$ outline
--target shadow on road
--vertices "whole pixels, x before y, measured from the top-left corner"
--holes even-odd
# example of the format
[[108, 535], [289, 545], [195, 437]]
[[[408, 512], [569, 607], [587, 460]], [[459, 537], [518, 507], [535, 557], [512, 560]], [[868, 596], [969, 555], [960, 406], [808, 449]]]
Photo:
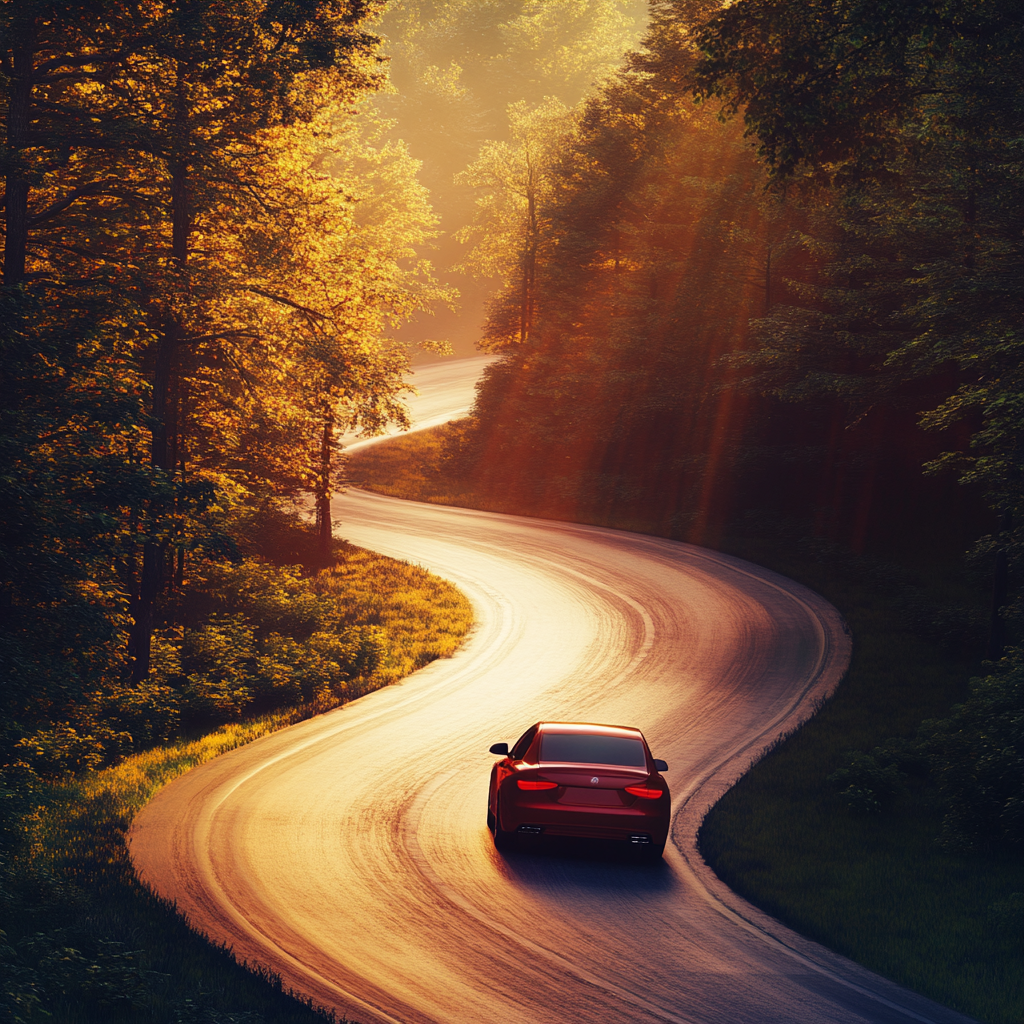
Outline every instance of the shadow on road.
[[621, 843], [563, 838], [532, 837], [521, 841], [518, 849], [497, 855], [503, 863], [504, 872], [518, 884], [535, 891], [547, 890], [556, 885], [564, 894], [568, 888], [575, 888], [581, 896], [622, 895], [662, 897], [676, 889], [680, 884], [664, 860], [644, 861], [638, 855], [638, 851]]

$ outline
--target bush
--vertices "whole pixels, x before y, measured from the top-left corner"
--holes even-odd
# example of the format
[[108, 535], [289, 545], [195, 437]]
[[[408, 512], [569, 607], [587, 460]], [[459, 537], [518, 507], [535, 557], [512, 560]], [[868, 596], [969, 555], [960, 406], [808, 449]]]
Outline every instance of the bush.
[[911, 773], [930, 777], [943, 811], [940, 841], [949, 851], [990, 850], [1001, 846], [1018, 847], [1024, 844], [1024, 659], [1020, 650], [1013, 650], [995, 666], [994, 674], [970, 680], [968, 700], [953, 707], [947, 718], [924, 721], [912, 741], [892, 740], [870, 752], [847, 753], [844, 766], [826, 777], [852, 810], [875, 814], [886, 809]]
[[924, 722], [919, 736], [921, 748], [927, 755], [945, 807], [941, 837], [943, 845], [952, 850], [984, 849], [998, 845], [1024, 846], [1024, 652], [1016, 648], [996, 664], [994, 674], [971, 680], [968, 700], [954, 707], [948, 718]]
[[133, 749], [140, 750], [169, 739], [177, 734], [180, 722], [180, 697], [155, 674], [133, 686], [118, 682], [91, 695], [89, 713], [99, 721], [131, 735]]
[[255, 626], [240, 615], [215, 616], [199, 629], [168, 631], [160, 636], [159, 657], [154, 659], [154, 673], [160, 673], [161, 689], [179, 693], [181, 713], [187, 725], [216, 724], [239, 719], [244, 714], [259, 713], [306, 704], [325, 706], [347, 696], [351, 680], [372, 676], [389, 656], [390, 644], [386, 629], [376, 625], [352, 625], [333, 631], [316, 631], [303, 641], [276, 632], [259, 637]]
[[899, 765], [885, 757], [884, 751], [877, 747], [873, 754], [858, 752], [847, 754], [847, 764], [827, 777], [827, 781], [840, 790], [840, 795], [851, 809], [866, 813], [877, 813], [883, 810], [901, 787], [904, 777]]
[[329, 608], [325, 608], [303, 574], [301, 565], [275, 565], [250, 557], [236, 563], [224, 562], [211, 564], [204, 569], [203, 578], [191, 586], [185, 597], [186, 610], [192, 623], [196, 611], [204, 612], [203, 618], [210, 614], [241, 614], [248, 620], [259, 634], [277, 633], [298, 638], [306, 638], [320, 627]]
[[77, 728], [67, 723], [57, 723], [47, 727], [40, 728], [16, 742], [14, 750], [15, 756], [39, 776], [53, 779], [85, 770], [94, 770], [131, 751], [133, 739], [129, 733], [116, 731], [100, 725], [90, 730]]

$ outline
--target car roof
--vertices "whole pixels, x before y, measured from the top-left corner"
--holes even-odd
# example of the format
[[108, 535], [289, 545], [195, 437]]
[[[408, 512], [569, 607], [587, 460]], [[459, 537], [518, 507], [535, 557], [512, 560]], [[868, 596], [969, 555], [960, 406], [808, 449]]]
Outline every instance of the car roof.
[[536, 726], [541, 732], [564, 733], [578, 733], [594, 735], [620, 736], [624, 737], [644, 739], [639, 729], [633, 727], [619, 726], [591, 723], [541, 722]]

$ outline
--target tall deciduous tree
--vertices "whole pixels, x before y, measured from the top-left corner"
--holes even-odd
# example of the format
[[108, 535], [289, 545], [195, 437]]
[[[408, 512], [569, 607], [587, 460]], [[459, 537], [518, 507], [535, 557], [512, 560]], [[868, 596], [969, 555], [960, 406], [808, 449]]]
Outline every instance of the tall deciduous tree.
[[290, 208], [293, 223], [274, 239], [272, 225], [260, 245], [276, 251], [277, 273], [251, 289], [257, 314], [269, 335], [283, 340], [276, 358], [262, 371], [271, 376], [269, 392], [310, 418], [303, 434], [317, 438], [313, 450], [297, 451], [293, 463], [307, 466], [301, 481], [314, 493], [323, 558], [329, 556], [331, 532], [330, 500], [337, 469], [336, 433], [356, 430], [377, 433], [387, 422], [407, 423], [400, 397], [408, 364], [408, 351], [393, 340], [393, 331], [415, 312], [427, 312], [454, 299], [450, 291], [437, 285], [422, 251], [436, 234], [436, 218], [416, 177], [418, 166], [402, 145], [381, 142], [384, 128], [368, 109], [353, 119], [340, 108], [324, 108], [320, 127], [288, 129], [287, 158], [272, 171], [296, 193]]
[[[163, 288], [150, 293], [149, 306], [158, 337], [153, 353], [152, 430], [151, 462], [155, 468], [171, 474], [178, 451], [175, 406], [182, 350], [239, 330], [205, 316], [207, 304], [219, 301], [226, 286], [223, 264], [218, 266], [216, 237], [235, 226], [230, 209], [246, 194], [263, 206], [263, 215], [277, 213], [275, 199], [246, 168], [266, 142], [269, 128], [314, 116], [316, 98], [327, 90], [342, 100], [370, 83], [369, 38], [353, 26], [367, 10], [329, 0], [302, 6], [267, 4], [228, 6], [195, 0], [163, 9], [151, 26], [148, 44], [122, 84], [127, 93], [137, 95], [138, 117], [144, 122], [159, 169], [154, 198], [166, 208], [164, 259], [158, 262]], [[144, 543], [132, 642], [137, 679], [149, 671], [149, 641], [164, 562], [164, 542], [155, 534]], [[207, 242], [197, 266], [194, 249], [198, 238]], [[323, 80], [320, 89], [309, 89], [310, 77]], [[158, 521], [162, 509], [150, 510]]]
[[493, 350], [515, 343], [523, 344], [531, 337], [538, 286], [537, 275], [549, 233], [549, 208], [553, 187], [552, 169], [562, 146], [567, 144], [573, 125], [573, 112], [558, 100], [550, 97], [534, 108], [521, 101], [509, 106], [511, 142], [487, 142], [474, 163], [456, 178], [457, 182], [477, 192], [475, 221], [458, 232], [456, 238], [474, 245], [460, 268], [466, 272], [501, 279], [506, 289], [493, 300], [483, 345]]
[[308, 487], [319, 471], [328, 498], [332, 470], [317, 453], [335, 443], [329, 420], [370, 429], [405, 415], [399, 399], [408, 355], [387, 338], [398, 320], [442, 297], [420, 253], [434, 227], [413, 163], [401, 148], [359, 141], [354, 101], [382, 80], [374, 39], [360, 28], [371, 7], [356, 0], [245, 3], [65, 4], [0, 4], [6, 229], [0, 456], [5, 508], [0, 637], [4, 665], [26, 681], [3, 712], [15, 738], [41, 715], [66, 721], [88, 686], [109, 694], [130, 680], [140, 693], [148, 669], [151, 631], [174, 610], [161, 591], [188, 582], [188, 553], [216, 556], [229, 541], [219, 534], [231, 503]]

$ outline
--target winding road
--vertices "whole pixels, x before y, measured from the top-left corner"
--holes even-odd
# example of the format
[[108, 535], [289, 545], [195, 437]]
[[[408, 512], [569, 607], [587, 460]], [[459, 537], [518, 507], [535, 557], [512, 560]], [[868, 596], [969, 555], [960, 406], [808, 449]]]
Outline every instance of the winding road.
[[[271, 966], [289, 987], [360, 1021], [411, 1024], [554, 1024], [844, 1022], [957, 1022], [966, 1020], [796, 935], [735, 896], [702, 862], [693, 843], [702, 815], [767, 743], [805, 718], [842, 677], [851, 646], [838, 613], [820, 597], [787, 579], [730, 557], [668, 540], [582, 526], [405, 502], [353, 490], [336, 501], [343, 534], [354, 543], [415, 562], [455, 582], [473, 601], [477, 622], [462, 651], [393, 686], [218, 758], [166, 786], [137, 818], [130, 837], [132, 858], [143, 881], [176, 904], [194, 927], [231, 946], [239, 959]], [[624, 723], [642, 728], [655, 755], [668, 761], [675, 818], [664, 862], [646, 866], [568, 850], [498, 855], [485, 828], [485, 800], [492, 742], [515, 739], [526, 726], [541, 718]], [[450, 372], [462, 388], [483, 361], [461, 360]]]

